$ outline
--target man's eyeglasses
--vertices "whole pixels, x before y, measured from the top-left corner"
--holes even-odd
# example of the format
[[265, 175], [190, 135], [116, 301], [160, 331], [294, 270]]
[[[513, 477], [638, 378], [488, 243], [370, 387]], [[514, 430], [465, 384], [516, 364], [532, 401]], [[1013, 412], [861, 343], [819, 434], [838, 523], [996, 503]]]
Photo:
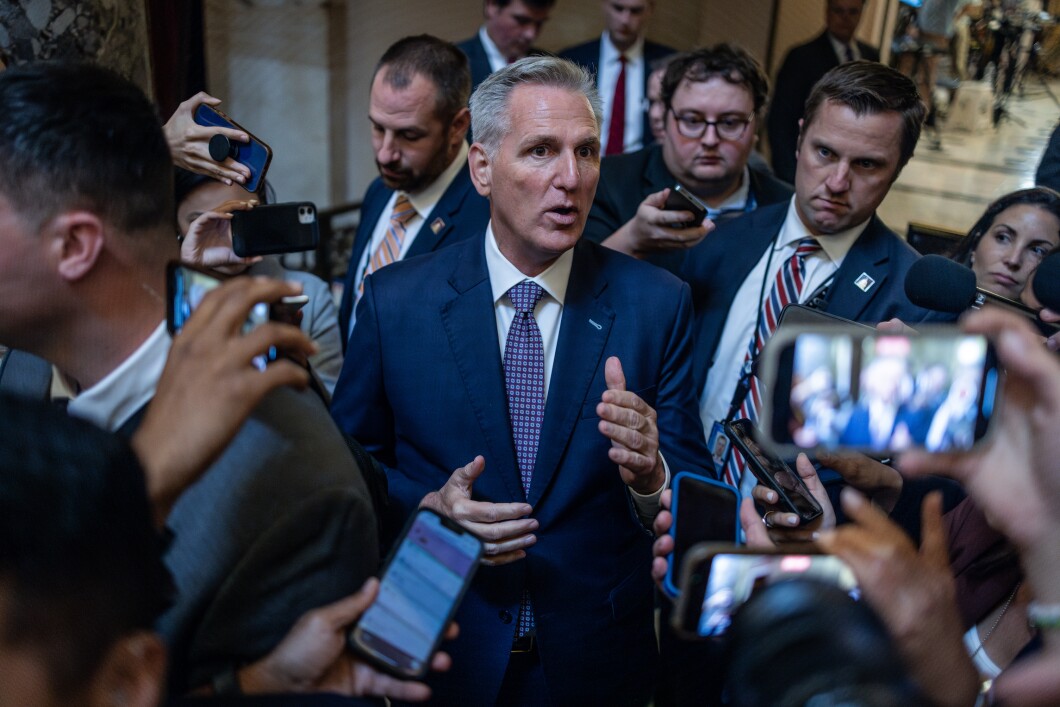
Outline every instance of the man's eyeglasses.
[[737, 140], [741, 138], [754, 117], [754, 112], [746, 115], [736, 114], [726, 114], [721, 116], [716, 120], [706, 120], [696, 115], [679, 115], [671, 108], [679, 133], [683, 136], [690, 139], [701, 139], [710, 125], [714, 127], [720, 139], [727, 140]]

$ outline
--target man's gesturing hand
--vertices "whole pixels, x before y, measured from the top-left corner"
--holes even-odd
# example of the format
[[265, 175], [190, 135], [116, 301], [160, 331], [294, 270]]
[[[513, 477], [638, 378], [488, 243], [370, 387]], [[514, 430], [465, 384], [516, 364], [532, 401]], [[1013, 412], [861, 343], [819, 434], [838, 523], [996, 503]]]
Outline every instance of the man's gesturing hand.
[[609, 458], [619, 466], [623, 482], [642, 495], [654, 493], [661, 488], [665, 480], [665, 472], [659, 452], [659, 439], [656, 411], [637, 395], [626, 390], [626, 382], [620, 361], [612, 355], [605, 363], [605, 378], [607, 389], [596, 409], [600, 417], [599, 430], [612, 441], [612, 447], [609, 451]]
[[528, 517], [534, 509], [527, 503], [495, 503], [472, 500], [472, 484], [485, 470], [485, 459], [478, 455], [471, 463], [454, 471], [450, 478], [442, 488], [425, 496], [420, 505], [431, 509], [456, 521], [485, 541], [483, 563], [489, 565], [500, 565], [521, 559], [526, 556], [525, 548], [536, 543], [536, 536], [532, 534], [538, 527], [538, 521]]

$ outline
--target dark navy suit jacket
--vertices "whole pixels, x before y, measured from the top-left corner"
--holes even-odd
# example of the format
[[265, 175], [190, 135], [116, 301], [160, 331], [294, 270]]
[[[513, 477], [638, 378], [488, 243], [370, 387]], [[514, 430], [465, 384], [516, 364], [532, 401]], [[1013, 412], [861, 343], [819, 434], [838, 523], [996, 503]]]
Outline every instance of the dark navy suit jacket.
[[[647, 146], [655, 141], [651, 129], [646, 98], [648, 79], [651, 73], [651, 64], [657, 60], [675, 53], [677, 51], [670, 47], [645, 40], [643, 54], [645, 65], [643, 86], [641, 95], [644, 99], [642, 129], [642, 146]], [[601, 44], [601, 38], [596, 39], [564, 50], [558, 55], [583, 67], [598, 78], [598, 66], [600, 58]]]
[[[487, 77], [493, 72], [490, 65], [486, 51], [477, 32], [473, 36], [456, 44], [467, 56], [469, 61], [472, 81], [472, 92]], [[528, 52], [528, 56], [547, 55], [550, 53], [537, 48], [531, 48]]]
[[[772, 164], [775, 174], [783, 180], [793, 183], [796, 163], [795, 152], [799, 129], [798, 122], [802, 117], [805, 103], [814, 85], [829, 71], [840, 63], [826, 31], [807, 43], [792, 48], [786, 56], [777, 74], [773, 96], [771, 100], [767, 122]], [[857, 41], [858, 52], [864, 60], [879, 61], [879, 52], [870, 45]]]
[[[483, 234], [489, 219], [489, 201], [478, 194], [471, 182], [468, 168], [465, 164], [426, 219], [405, 256], [410, 257], [430, 252], [467, 238]], [[339, 322], [344, 352], [349, 338], [349, 325], [355, 301], [356, 287], [356, 270], [380, 218], [390, 218], [383, 211], [394, 191], [385, 186], [380, 178], [376, 178], [366, 192], [361, 208], [361, 215], [350, 256], [339, 313]]]
[[619, 356], [629, 388], [657, 409], [662, 451], [672, 472], [700, 469], [707, 455], [691, 382], [691, 302], [687, 286], [668, 273], [584, 240], [576, 245], [529, 496], [522, 491], [507, 408], [504, 375], [483, 238], [474, 238], [447, 249], [385, 267], [367, 281], [351, 346], [360, 356], [348, 358], [333, 398], [333, 415], [340, 428], [353, 435], [388, 468], [391, 502], [407, 517], [429, 491], [440, 489], [454, 471], [482, 453], [486, 469], [473, 488], [474, 499], [493, 502], [529, 502], [540, 527], [525, 559], [502, 567], [481, 567], [457, 615], [461, 636], [446, 647], [454, 659], [452, 671], [429, 677], [438, 704], [494, 705], [509, 657], [522, 590], [528, 588], [533, 602], [539, 648], [550, 700], [556, 704], [645, 704], [653, 687], [657, 658], [650, 570], [652, 537], [638, 519], [628, 491], [607, 453], [612, 443], [599, 432], [596, 407], [605, 388], [604, 365], [608, 356]]
[[[723, 224], [689, 252], [680, 276], [691, 286], [696, 320], [696, 344], [694, 374], [697, 391], [702, 391], [736, 293], [779, 232], [790, 204], [785, 202], [761, 208], [743, 217]], [[835, 275], [824, 311], [846, 319], [875, 325], [881, 321], [898, 318], [908, 323], [951, 320], [954, 316], [935, 312], [913, 305], [905, 295], [904, 283], [907, 270], [921, 256], [874, 215], [864, 232], [853, 245]], [[875, 281], [867, 291], [862, 291], [854, 282], [863, 272]]]

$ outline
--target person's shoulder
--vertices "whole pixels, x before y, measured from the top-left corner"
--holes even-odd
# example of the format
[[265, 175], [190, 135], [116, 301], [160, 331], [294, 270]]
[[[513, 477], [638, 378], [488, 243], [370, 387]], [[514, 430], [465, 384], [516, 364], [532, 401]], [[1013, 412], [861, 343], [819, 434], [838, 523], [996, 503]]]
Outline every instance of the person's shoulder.
[[644, 46], [644, 53], [645, 59], [650, 62], [678, 53], [676, 49], [670, 46], [650, 41], [645, 39]]
[[455, 46], [465, 52], [465, 54], [470, 54], [471, 52], [483, 50], [480, 39], [477, 33], [469, 37], [454, 44]]
[[805, 42], [793, 46], [788, 52], [784, 60], [784, 64], [793, 63], [815, 54], [821, 52], [823, 47], [833, 51], [827, 37], [827, 32], [822, 32]]
[[598, 62], [600, 47], [600, 37], [575, 45], [565, 48], [558, 53], [559, 57], [581, 64], [590, 63], [594, 65]]
[[759, 204], [763, 206], [771, 205], [782, 201], [787, 202], [794, 193], [794, 187], [769, 172], [751, 167], [750, 172], [755, 191], [755, 196]]
[[662, 159], [660, 145], [654, 143], [636, 151], [603, 157], [601, 161], [601, 175], [609, 174], [622, 175], [626, 177], [641, 176], [648, 164]]
[[361, 203], [369, 203], [374, 200], [382, 198], [388, 198], [392, 192], [383, 182], [379, 176], [371, 181], [365, 192]]
[[611, 249], [583, 238], [578, 245], [581, 257], [588, 258], [594, 267], [611, 278], [627, 283], [636, 283], [635, 287], [622, 287], [634, 298], [641, 297], [650, 289], [679, 291], [684, 284], [678, 277], [666, 270], [657, 266]]

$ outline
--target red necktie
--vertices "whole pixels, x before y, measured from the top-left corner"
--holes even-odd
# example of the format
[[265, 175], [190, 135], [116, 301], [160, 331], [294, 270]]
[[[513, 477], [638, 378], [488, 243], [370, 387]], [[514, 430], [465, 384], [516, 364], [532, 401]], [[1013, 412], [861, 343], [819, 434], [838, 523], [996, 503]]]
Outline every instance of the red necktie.
[[620, 70], [615, 86], [614, 96], [611, 107], [611, 114], [607, 145], [604, 155], [613, 155], [622, 154], [624, 150], [624, 132], [626, 96], [626, 68], [627, 60], [623, 54], [619, 56]]

